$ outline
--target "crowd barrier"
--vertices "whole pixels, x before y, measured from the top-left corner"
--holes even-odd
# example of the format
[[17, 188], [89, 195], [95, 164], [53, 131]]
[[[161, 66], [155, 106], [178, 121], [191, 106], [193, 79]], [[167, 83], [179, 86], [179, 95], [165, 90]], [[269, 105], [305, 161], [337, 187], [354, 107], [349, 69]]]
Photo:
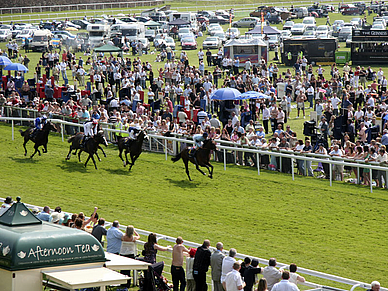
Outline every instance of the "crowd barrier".
[[[370, 284], [359, 281], [346, 278], [321, 272], [312, 270], [298, 266], [298, 273], [330, 281], [348, 285], [352, 286], [349, 291], [353, 291], [356, 287], [367, 289], [371, 288]], [[136, 230], [141, 236], [147, 237], [151, 233], [155, 233], [157, 236], [157, 240], [160, 244], [160, 241], [164, 241], [168, 244], [175, 245], [176, 238], [170, 236], [136, 228]], [[245, 257], [256, 258], [260, 264], [264, 265], [268, 265], [269, 260], [241, 253], [237, 253], [236, 258], [243, 260]], [[327, 290], [342, 290], [334, 288], [325, 286], [311, 282], [307, 281], [300, 284], [307, 286], [311, 288], [327, 288]], [[185, 240], [184, 243], [187, 247], [196, 248], [202, 245], [202, 243], [198, 243]], [[43, 207], [38, 206], [24, 203], [29, 209], [38, 208], [41, 212], [43, 209]], [[289, 264], [277, 262], [277, 267], [283, 268], [288, 266]], [[158, 257], [169, 259], [172, 258], [160, 254], [164, 252], [158, 252]], [[127, 226], [120, 225], [120, 230], [125, 232]], [[104, 226], [108, 228], [113, 224], [110, 222], [106, 222]], [[208, 280], [206, 281], [210, 282], [211, 280], [210, 271], [207, 274]], [[144, 245], [145, 241], [141, 240], [137, 241], [140, 245]], [[379, 289], [382, 291], [388, 291], [388, 288], [382, 287]], [[5, 198], [0, 198], [0, 203], [4, 202]], [[228, 251], [224, 249], [224, 254], [227, 255]], [[213, 251], [216, 249], [213, 247], [209, 248]], [[168, 272], [166, 267], [164, 272], [168, 273]], [[166, 266], [170, 266], [167, 263]]]
[[[388, 177], [388, 164], [382, 164], [375, 162], [366, 163], [365, 161], [355, 160], [312, 153], [301, 153], [290, 150], [276, 150], [262, 149], [246, 146], [240, 146], [235, 143], [221, 140], [216, 140], [217, 144], [217, 151], [222, 154], [217, 156], [218, 160], [224, 162], [224, 169], [226, 172], [228, 160], [226, 155], [232, 153], [236, 156], [239, 151], [244, 154], [248, 153], [256, 157], [257, 171], [260, 176], [260, 156], [273, 156], [279, 159], [280, 164], [279, 168], [282, 172], [283, 163], [283, 159], [291, 160], [291, 172], [292, 180], [295, 181], [295, 166], [296, 160], [302, 160], [305, 165], [305, 169], [307, 172], [307, 162], [316, 163], [329, 164], [329, 181], [331, 186], [334, 179], [332, 165], [347, 166], [357, 169], [357, 177], [360, 177], [361, 169], [367, 169], [385, 172], [386, 177]], [[145, 141], [143, 145], [144, 150], [155, 152], [164, 153], [166, 161], [169, 155], [176, 155], [183, 146], [194, 143], [191, 137], [177, 134], [173, 136], [165, 136], [155, 133], [148, 133], [149, 141]], [[65, 128], [82, 128], [83, 124], [71, 122], [64, 120], [67, 117], [62, 117], [62, 119], [51, 119], [52, 122], [61, 124], [61, 136], [63, 142], [65, 135]], [[11, 117], [0, 117], [0, 120], [11, 122], [12, 128], [12, 139], [14, 139], [14, 131], [15, 121], [19, 125], [27, 125], [35, 120], [33, 118]], [[113, 128], [114, 124], [105, 123], [101, 123], [104, 130], [109, 136], [108, 140], [113, 140], [113, 133], [128, 133], [125, 131], [121, 131]], [[373, 181], [372, 175], [372, 171], [369, 171], [370, 181]], [[373, 193], [373, 186], [370, 182], [370, 192]]]

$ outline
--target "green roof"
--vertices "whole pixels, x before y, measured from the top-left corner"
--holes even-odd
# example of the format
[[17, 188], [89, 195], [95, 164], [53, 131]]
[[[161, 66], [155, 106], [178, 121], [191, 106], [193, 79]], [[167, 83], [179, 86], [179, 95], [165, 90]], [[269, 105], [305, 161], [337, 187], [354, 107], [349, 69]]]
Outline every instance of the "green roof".
[[[0, 218], [0, 268], [12, 271], [19, 270], [58, 266], [101, 262], [105, 262], [105, 256], [103, 248], [96, 238], [87, 232], [51, 223], [41, 221], [35, 218], [23, 203], [18, 202], [6, 211]], [[20, 216], [20, 211], [28, 211], [28, 214], [24, 213]]]

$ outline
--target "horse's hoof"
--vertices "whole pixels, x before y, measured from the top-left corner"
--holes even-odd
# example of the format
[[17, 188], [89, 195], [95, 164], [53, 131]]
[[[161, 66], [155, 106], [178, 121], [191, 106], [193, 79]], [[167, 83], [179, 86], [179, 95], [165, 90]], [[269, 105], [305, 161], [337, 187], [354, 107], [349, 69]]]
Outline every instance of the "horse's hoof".
[[101, 161], [101, 159], [97, 159], [99, 160], [100, 163]]
[[213, 176], [209, 176], [211, 175], [207, 176], [211, 179], [213, 179]]

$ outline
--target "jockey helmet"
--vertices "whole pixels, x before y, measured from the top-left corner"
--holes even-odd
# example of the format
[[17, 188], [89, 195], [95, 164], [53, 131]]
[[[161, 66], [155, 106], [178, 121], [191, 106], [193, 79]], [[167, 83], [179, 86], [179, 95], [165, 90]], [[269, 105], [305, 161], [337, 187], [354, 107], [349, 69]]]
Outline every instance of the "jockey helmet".
[[205, 139], [208, 137], [208, 133], [206, 132], [205, 133], [204, 131], [203, 136]]

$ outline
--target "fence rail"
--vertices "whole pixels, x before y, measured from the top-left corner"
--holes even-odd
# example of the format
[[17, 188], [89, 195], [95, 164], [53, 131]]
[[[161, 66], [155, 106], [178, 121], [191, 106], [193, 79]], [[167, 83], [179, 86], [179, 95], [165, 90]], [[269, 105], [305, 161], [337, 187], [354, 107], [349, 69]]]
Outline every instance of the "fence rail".
[[[155, 0], [151, 1], [129, 2], [96, 3], [67, 5], [41, 6], [0, 8], [0, 21], [4, 23], [19, 21], [38, 22], [41, 20], [51, 20], [78, 19], [85, 16], [85, 14], [96, 13], [102, 13], [115, 16], [120, 13], [134, 13], [138, 14], [143, 11], [145, 6], [156, 6], [166, 2], [163, 0]], [[236, 14], [241, 16], [243, 14], [254, 9], [259, 5], [264, 5], [282, 7], [288, 7], [292, 4], [296, 7], [312, 5], [315, 1], [284, 2], [268, 2], [256, 4], [247, 4], [217, 3], [207, 2], [205, 6], [197, 2], [204, 2], [206, 1], [196, 1], [196, 5], [185, 7], [171, 7], [172, 10], [177, 10], [183, 12], [196, 12], [200, 10], [210, 10], [229, 9], [234, 8]], [[332, 0], [327, 0], [319, 3], [334, 5], [339, 3]], [[346, 0], [342, 3], [350, 3], [355, 2], [350, 0]], [[119, 5], [120, 10], [116, 9], [111, 5]]]
[[[352, 291], [357, 287], [367, 289], [372, 288], [370, 284], [359, 281], [346, 278], [317, 271], [316, 271], [298, 266], [298, 273], [300, 273], [314, 277], [348, 285], [352, 286], [350, 291]], [[140, 235], [147, 236], [151, 233], [156, 233], [158, 242], [163, 241], [168, 243], [175, 244], [176, 238], [170, 236], [149, 231], [140, 229], [135, 229]], [[256, 258], [260, 264], [264, 265], [268, 265], [269, 260], [267, 259], [252, 256], [247, 254], [237, 253], [236, 257], [243, 260], [245, 257]], [[306, 281], [303, 285], [314, 288], [320, 288], [325, 286], [311, 282]], [[188, 241], [185, 240], [184, 244], [189, 247], [196, 248], [202, 245], [199, 243]], [[42, 207], [30, 204], [24, 203], [29, 209], [38, 208], [40, 212], [44, 209]], [[290, 265], [286, 263], [277, 262], [277, 267], [284, 268]], [[120, 225], [120, 230], [125, 232], [126, 228], [125, 226]], [[109, 227], [113, 224], [110, 222], [106, 222], [106, 227]], [[388, 288], [382, 287], [379, 289], [383, 291], [388, 291]], [[140, 240], [138, 244], [144, 245], [145, 241]], [[5, 198], [0, 198], [0, 202], [4, 202]], [[209, 248], [213, 251], [216, 249], [213, 247]], [[227, 255], [227, 251], [224, 250], [224, 254]], [[207, 275], [210, 279], [209, 271]], [[162, 257], [167, 258], [166, 255]]]
[[[282, 168], [283, 159], [289, 159], [291, 162], [291, 172], [292, 180], [295, 181], [295, 175], [294, 164], [299, 160], [303, 161], [307, 172], [307, 162], [329, 164], [329, 176], [330, 186], [332, 186], [333, 176], [332, 166], [336, 165], [341, 166], [348, 166], [357, 169], [357, 177], [360, 177], [361, 169], [370, 169], [369, 173], [370, 183], [370, 192], [373, 193], [372, 176], [372, 171], [381, 171], [384, 175], [385, 182], [387, 185], [386, 177], [388, 177], [388, 164], [382, 164], [375, 162], [366, 163], [361, 161], [346, 159], [338, 157], [333, 157], [312, 153], [304, 154], [286, 150], [282, 151], [278, 150], [260, 149], [250, 147], [240, 146], [231, 142], [217, 140], [218, 145], [217, 150], [223, 153], [224, 170], [226, 171], [227, 167], [227, 152], [236, 152], [248, 153], [256, 157], [256, 161], [258, 173], [260, 176], [260, 156], [271, 156], [278, 157], [280, 162], [280, 171]], [[144, 148], [146, 150], [157, 152], [164, 152], [166, 161], [168, 158], [168, 154], [174, 154], [178, 153], [179, 143], [194, 143], [192, 140], [180, 135], [173, 137], [164, 136], [153, 133], [148, 134], [151, 139], [150, 143], [145, 143]], [[30, 122], [34, 120], [33, 118], [7, 117], [0, 117], [0, 120], [11, 122], [12, 128], [12, 140], [14, 140], [14, 131], [15, 121], [24, 122]], [[66, 126], [77, 127], [83, 127], [83, 124], [75, 123], [58, 119], [51, 119], [52, 122], [61, 124]], [[104, 128], [104, 130], [110, 133], [126, 133], [126, 131], [122, 131], [110, 128]], [[64, 141], [64, 126], [61, 126], [61, 133], [62, 141]], [[102, 124], [105, 125], [112, 126], [112, 124]]]

